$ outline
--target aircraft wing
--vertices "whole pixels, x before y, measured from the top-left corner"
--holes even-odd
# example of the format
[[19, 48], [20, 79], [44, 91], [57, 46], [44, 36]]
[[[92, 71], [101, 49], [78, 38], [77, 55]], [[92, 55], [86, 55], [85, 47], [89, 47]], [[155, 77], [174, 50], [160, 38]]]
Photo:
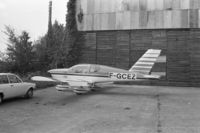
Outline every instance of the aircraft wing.
[[36, 81], [51, 82], [66, 83], [66, 82], [71, 86], [79, 86], [79, 84], [83, 85], [84, 86], [88, 85], [90, 82], [90, 81], [79, 79], [69, 80], [65, 80], [64, 82], [60, 80], [56, 80], [52, 78], [48, 77], [39, 76], [35, 76], [31, 78], [31, 80]]
[[[38, 81], [51, 82], [63, 82], [63, 81], [52, 79], [54, 78], [48, 77], [39, 76], [35, 76], [30, 79], [34, 81]], [[73, 79], [75, 80], [67, 80], [64, 82], [90, 82], [85, 80], [79, 79], [75, 79], [77, 80]]]
[[34, 81], [38, 81], [51, 82], [58, 82], [58, 81], [53, 79], [49, 77], [35, 76], [30, 79]]

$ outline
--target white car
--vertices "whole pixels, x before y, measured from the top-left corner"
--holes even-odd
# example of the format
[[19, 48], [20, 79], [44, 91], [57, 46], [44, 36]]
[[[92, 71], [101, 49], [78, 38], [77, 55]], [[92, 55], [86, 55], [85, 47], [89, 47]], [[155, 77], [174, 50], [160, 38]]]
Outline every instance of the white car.
[[33, 96], [33, 89], [37, 86], [33, 83], [31, 83], [23, 82], [17, 75], [9, 73], [0, 73], [0, 103], [2, 103], [4, 99], [12, 98], [16, 97], [23, 96], [27, 98], [32, 98]]

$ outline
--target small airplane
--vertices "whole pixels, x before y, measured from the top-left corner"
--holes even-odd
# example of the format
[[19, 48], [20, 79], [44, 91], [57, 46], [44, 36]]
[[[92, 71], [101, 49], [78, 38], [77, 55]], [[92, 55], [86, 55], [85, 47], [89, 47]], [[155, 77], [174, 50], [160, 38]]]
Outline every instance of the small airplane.
[[31, 78], [34, 81], [50, 81], [61, 83], [55, 87], [59, 91], [66, 91], [70, 88], [77, 94], [81, 94], [94, 90], [96, 86], [96, 84], [100, 83], [115, 82], [128, 81], [132, 81], [144, 79], [158, 79], [161, 77], [158, 75], [153, 75], [152, 76], [151, 71], [161, 52], [161, 50], [157, 49], [148, 49], [138, 61], [128, 70], [112, 67], [103, 65], [93, 64], [81, 64], [75, 65], [69, 68], [55, 69], [54, 69], [47, 71], [51, 74], [52, 78], [39, 76], [35, 76]]

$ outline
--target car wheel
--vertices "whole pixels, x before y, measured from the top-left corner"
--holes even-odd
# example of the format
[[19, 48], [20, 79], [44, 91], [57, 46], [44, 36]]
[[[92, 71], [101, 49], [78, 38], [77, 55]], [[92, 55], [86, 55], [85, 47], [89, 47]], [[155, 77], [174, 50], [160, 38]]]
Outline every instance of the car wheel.
[[29, 89], [26, 94], [25, 97], [26, 98], [28, 99], [33, 97], [33, 89]]
[[4, 95], [0, 94], [0, 105], [3, 101], [3, 96]]

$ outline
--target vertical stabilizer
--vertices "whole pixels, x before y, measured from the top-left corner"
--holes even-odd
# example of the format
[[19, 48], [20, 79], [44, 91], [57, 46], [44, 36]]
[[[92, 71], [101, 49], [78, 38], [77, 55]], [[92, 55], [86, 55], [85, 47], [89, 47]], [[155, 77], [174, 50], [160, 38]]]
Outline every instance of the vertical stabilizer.
[[159, 56], [161, 52], [161, 50], [157, 49], [150, 49], [148, 50], [147, 50], [143, 56], [133, 65], [129, 71], [132, 72], [146, 74], [150, 74], [153, 67]]

